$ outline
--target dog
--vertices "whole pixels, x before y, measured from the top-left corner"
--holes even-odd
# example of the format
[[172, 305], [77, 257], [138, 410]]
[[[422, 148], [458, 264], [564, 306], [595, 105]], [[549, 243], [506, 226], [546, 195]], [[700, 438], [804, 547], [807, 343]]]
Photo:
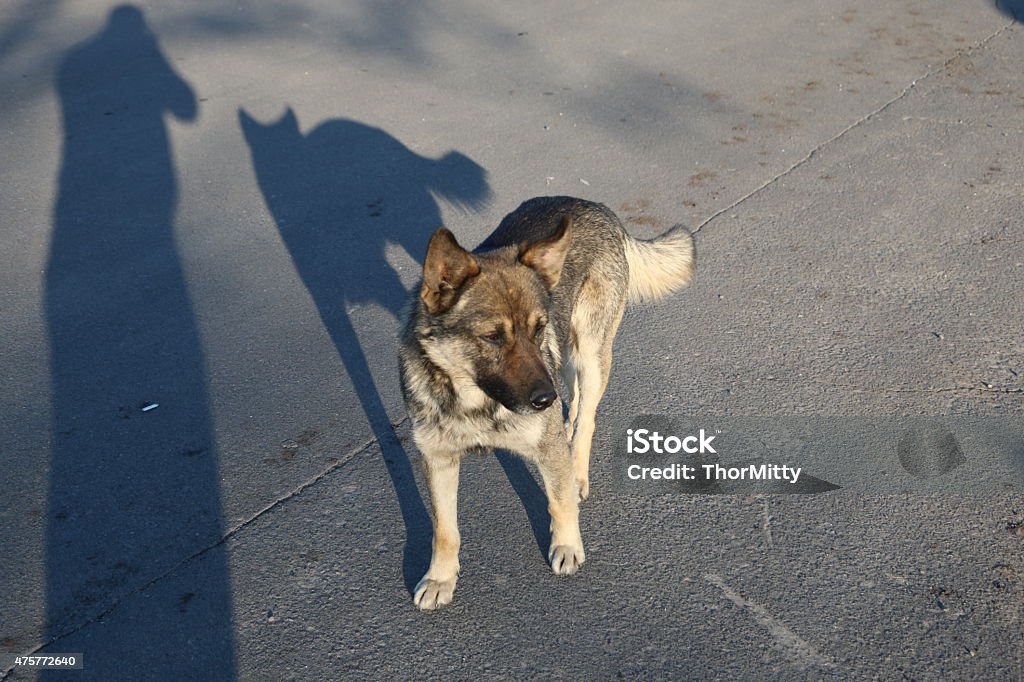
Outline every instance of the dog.
[[[551, 521], [550, 566], [556, 575], [573, 575], [586, 560], [579, 527], [579, 503], [589, 495], [589, 465], [597, 407], [605, 391], [612, 363], [612, 344], [628, 301], [660, 299], [690, 282], [695, 266], [692, 234], [679, 225], [652, 240], [642, 241], [629, 236], [617, 216], [604, 205], [570, 197], [539, 197], [527, 201], [503, 219], [496, 230], [472, 253], [462, 248], [449, 230], [440, 227], [429, 240], [418, 295], [411, 300], [399, 347], [403, 395], [423, 465], [433, 512], [433, 543], [430, 567], [414, 591], [414, 605], [428, 611], [450, 603], [458, 579], [460, 538], [456, 515], [460, 459], [468, 454], [503, 448], [536, 463], [543, 480]], [[555, 377], [560, 379], [562, 394], [556, 388]]]

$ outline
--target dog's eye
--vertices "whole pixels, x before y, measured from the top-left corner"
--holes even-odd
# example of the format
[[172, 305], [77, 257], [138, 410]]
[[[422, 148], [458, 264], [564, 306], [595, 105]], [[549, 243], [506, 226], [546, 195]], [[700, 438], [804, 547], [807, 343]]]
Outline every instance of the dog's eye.
[[534, 332], [534, 337], [539, 339], [542, 335], [546, 327], [546, 322], [538, 322]]
[[502, 337], [501, 333], [496, 331], [491, 333], [481, 335], [480, 338], [485, 341], [498, 346], [501, 342]]

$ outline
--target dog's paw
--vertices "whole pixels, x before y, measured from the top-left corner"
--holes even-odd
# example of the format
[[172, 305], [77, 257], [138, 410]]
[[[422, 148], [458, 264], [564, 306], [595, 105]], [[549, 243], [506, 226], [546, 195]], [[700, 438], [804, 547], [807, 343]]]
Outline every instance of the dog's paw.
[[549, 552], [549, 559], [553, 572], [557, 575], [571, 575], [577, 572], [585, 561], [585, 553], [581, 543], [575, 546], [567, 545], [560, 545], [552, 546]]
[[589, 496], [589, 481], [587, 477], [580, 478], [576, 478], [578, 499], [581, 503], [587, 500]]
[[456, 584], [456, 579], [442, 580], [436, 580], [425, 577], [417, 585], [414, 592], [413, 604], [421, 610], [432, 610], [437, 609], [451, 602]]

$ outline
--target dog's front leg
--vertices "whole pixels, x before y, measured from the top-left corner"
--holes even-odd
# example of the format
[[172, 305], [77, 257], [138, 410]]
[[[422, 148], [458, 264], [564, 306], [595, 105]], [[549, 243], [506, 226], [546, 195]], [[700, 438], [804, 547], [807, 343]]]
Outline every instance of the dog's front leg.
[[459, 454], [432, 452], [421, 447], [433, 512], [433, 540], [432, 557], [429, 569], [414, 590], [414, 605], [423, 610], [436, 609], [449, 603], [452, 599], [460, 568], [458, 556], [460, 545], [460, 536], [457, 523], [457, 500], [460, 458]]
[[586, 560], [579, 527], [579, 503], [577, 483], [574, 477], [572, 459], [560, 420], [552, 418], [548, 433], [540, 443], [536, 460], [542, 477], [547, 495], [549, 512], [551, 519], [551, 542], [548, 556], [553, 572], [558, 575], [573, 575]]

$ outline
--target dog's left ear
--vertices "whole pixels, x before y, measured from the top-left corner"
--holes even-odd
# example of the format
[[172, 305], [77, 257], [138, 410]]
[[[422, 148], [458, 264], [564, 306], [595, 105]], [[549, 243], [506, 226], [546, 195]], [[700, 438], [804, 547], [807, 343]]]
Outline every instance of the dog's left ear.
[[445, 228], [439, 228], [432, 236], [429, 243], [423, 271], [423, 281], [420, 296], [429, 314], [437, 315], [446, 311], [454, 305], [459, 295], [461, 287], [480, 272], [479, 264], [473, 256], [458, 244], [453, 234]]
[[549, 290], [554, 288], [558, 283], [572, 237], [572, 219], [571, 215], [565, 215], [553, 234], [539, 241], [520, 245], [518, 259], [523, 264], [535, 270], [545, 283]]

